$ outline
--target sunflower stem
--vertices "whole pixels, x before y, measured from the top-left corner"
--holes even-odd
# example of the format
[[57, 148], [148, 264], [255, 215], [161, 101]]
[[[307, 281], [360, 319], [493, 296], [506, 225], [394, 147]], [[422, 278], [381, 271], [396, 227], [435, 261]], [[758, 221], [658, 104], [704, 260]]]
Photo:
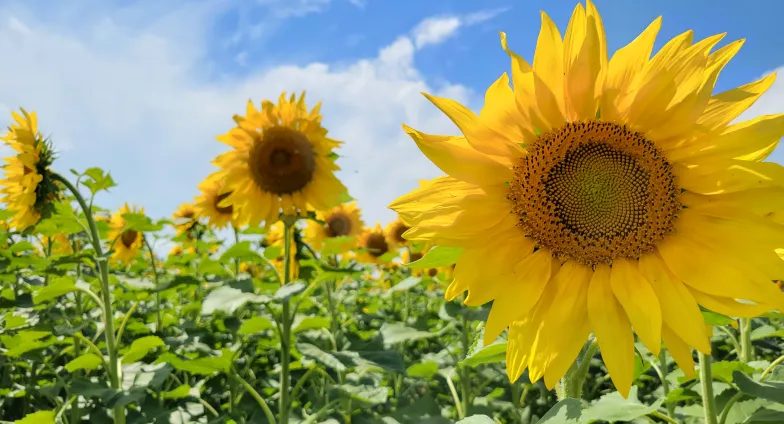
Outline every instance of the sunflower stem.
[[[155, 261], [155, 255], [153, 250], [147, 238], [147, 237], [142, 236], [143, 242], [150, 254], [151, 261], [151, 267], [153, 274], [153, 280], [156, 287], [159, 287], [159, 282], [157, 268]], [[162, 313], [161, 306], [160, 291], [156, 291], [155, 295], [156, 307], [156, 331], [160, 333], [162, 332]]]
[[[282, 299], [281, 330], [280, 338], [281, 340], [281, 364], [280, 385], [279, 408], [279, 424], [288, 424], [289, 420], [289, 410], [291, 401], [290, 397], [290, 358], [291, 328], [292, 322], [290, 298]], [[283, 284], [286, 285], [291, 282], [291, 256], [290, 252], [292, 243], [291, 230], [296, 222], [297, 217], [285, 216], [283, 218], [284, 227]]]
[[[100, 236], [94, 219], [92, 215], [92, 211], [79, 191], [71, 182], [57, 173], [53, 173], [53, 179], [62, 183], [74, 196], [83, 211], [90, 230], [91, 243], [95, 252], [95, 259], [100, 271], [101, 292], [103, 299], [104, 333], [109, 359], [108, 372], [112, 389], [121, 390], [120, 366], [118, 354], [116, 335], [114, 329], [114, 313], [108, 269], [108, 261], [102, 249]], [[114, 407], [113, 416], [115, 424], [125, 424], [126, 420], [124, 406]]]
[[598, 349], [597, 341], [593, 340], [588, 342], [586, 346], [581, 352], [567, 371], [560, 383], [560, 390], [558, 390], [560, 400], [567, 398], [581, 399], [583, 385], [589, 370], [591, 361], [593, 357]]
[[742, 361], [747, 362], [754, 360], [754, 353], [751, 341], [751, 319], [747, 318], [741, 318], [739, 323], [740, 339], [740, 356]]
[[711, 365], [711, 356], [698, 351], [698, 355], [700, 370], [700, 379], [702, 391], [702, 399], [705, 421], [706, 424], [718, 424], [715, 401], [713, 391]]
[[[662, 348], [659, 354], [659, 361], [660, 365], [662, 386], [665, 398], [669, 392], [669, 383], [667, 379], [668, 372], [667, 361], [667, 353], [666, 349]], [[671, 418], [675, 417], [675, 406], [672, 402], [668, 402], [666, 406], [667, 410], [667, 416]]]

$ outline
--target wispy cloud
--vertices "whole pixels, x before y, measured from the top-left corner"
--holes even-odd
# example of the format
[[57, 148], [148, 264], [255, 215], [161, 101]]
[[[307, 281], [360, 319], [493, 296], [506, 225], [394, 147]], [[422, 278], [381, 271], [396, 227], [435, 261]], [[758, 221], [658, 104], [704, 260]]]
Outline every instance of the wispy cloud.
[[483, 10], [460, 16], [439, 16], [427, 18], [418, 24], [412, 31], [412, 36], [418, 50], [426, 46], [439, 44], [456, 35], [460, 28], [473, 26], [488, 21], [509, 10], [509, 7], [502, 8]]

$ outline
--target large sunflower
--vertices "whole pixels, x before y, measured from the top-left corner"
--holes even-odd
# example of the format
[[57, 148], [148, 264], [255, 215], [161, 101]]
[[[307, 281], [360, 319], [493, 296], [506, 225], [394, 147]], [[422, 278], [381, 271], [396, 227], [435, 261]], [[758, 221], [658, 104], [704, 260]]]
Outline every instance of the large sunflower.
[[113, 249], [112, 258], [124, 264], [128, 263], [136, 257], [143, 245], [143, 235], [137, 231], [130, 229], [125, 230], [126, 222], [122, 215], [130, 213], [137, 213], [144, 214], [144, 209], [135, 207], [132, 208], [126, 203], [112, 216], [109, 223], [110, 227], [109, 240], [113, 242], [112, 249]]
[[507, 48], [504, 33], [500, 39], [512, 62], [513, 92], [505, 73], [488, 90], [479, 116], [452, 100], [426, 95], [463, 132], [463, 137], [435, 136], [404, 128], [427, 157], [448, 174], [401, 198], [390, 205], [412, 226], [405, 238], [463, 248], [446, 298], [468, 291], [466, 304], [478, 305], [493, 301], [485, 332], [487, 344], [508, 327], [507, 369], [510, 380], [516, 380], [527, 367], [532, 382], [542, 377], [551, 389], [565, 373], [592, 331], [615, 386], [626, 397], [632, 382], [634, 365], [633, 330], [652, 353], [658, 354], [662, 340], [686, 374], [694, 373], [690, 346], [709, 354], [709, 339], [699, 306], [730, 316], [749, 317], [784, 306], [784, 296], [771, 281], [784, 278], [784, 263], [774, 251], [784, 246], [783, 215], [784, 171], [779, 164], [763, 162], [784, 133], [784, 115], [766, 116], [730, 125], [772, 84], [773, 76], [712, 96], [718, 74], [743, 44], [739, 40], [711, 52], [723, 34], [694, 42], [692, 30], [675, 37], [650, 58], [661, 20], [657, 19], [638, 37], [608, 60], [603, 24], [592, 2], [576, 6], [564, 38], [545, 13], [532, 66]]
[[347, 238], [346, 241], [340, 244], [339, 248], [344, 251], [348, 250], [356, 245], [356, 237], [361, 234], [364, 224], [361, 219], [361, 213], [355, 202], [346, 204], [342, 204], [333, 208], [329, 211], [322, 214], [320, 212], [317, 216], [324, 224], [320, 224], [314, 221], [308, 221], [305, 231], [305, 239], [315, 250], [321, 250], [324, 246], [326, 240], [340, 237]]
[[7, 210], [14, 213], [10, 220], [10, 225], [20, 231], [25, 229], [37, 223], [41, 218], [51, 214], [54, 204], [58, 197], [58, 189], [52, 178], [52, 174], [49, 168], [54, 159], [54, 153], [50, 143], [38, 132], [37, 117], [34, 112], [28, 113], [22, 109], [22, 115], [12, 111], [12, 116], [15, 121], [8, 129], [8, 133], [2, 137], [5, 143], [16, 151], [16, 155], [5, 159], [6, 164], [4, 165], [5, 177], [0, 180], [1, 201], [7, 204]]
[[221, 195], [222, 182], [213, 178], [207, 178], [198, 186], [201, 193], [194, 202], [197, 215], [208, 219], [207, 226], [218, 229], [223, 228], [230, 223], [236, 227], [238, 226], [233, 218], [234, 212], [232, 205], [223, 205], [223, 201], [229, 196], [230, 192], [223, 192]]
[[242, 224], [258, 225], [263, 221], [270, 223], [276, 221], [281, 213], [292, 215], [302, 213], [309, 209], [320, 211], [327, 210], [346, 200], [348, 196], [345, 186], [335, 177], [334, 172], [339, 169], [335, 163], [333, 149], [342, 144], [326, 136], [327, 130], [321, 126], [320, 103], [309, 112], [305, 104], [304, 93], [298, 98], [293, 94], [288, 100], [283, 92], [277, 105], [269, 101], [263, 101], [259, 112], [249, 100], [245, 117], [235, 117], [238, 126], [217, 138], [235, 149], [217, 157], [212, 163], [222, 169], [212, 175], [210, 179], [222, 179], [225, 184], [220, 193], [229, 193], [220, 205], [224, 207], [233, 206], [235, 215]]
[[357, 253], [356, 258], [359, 262], [366, 263], [388, 263], [384, 259], [385, 255], [391, 251], [393, 247], [387, 240], [385, 232], [381, 227], [380, 223], [376, 223], [374, 227], [365, 228], [359, 238], [358, 245], [360, 249]]

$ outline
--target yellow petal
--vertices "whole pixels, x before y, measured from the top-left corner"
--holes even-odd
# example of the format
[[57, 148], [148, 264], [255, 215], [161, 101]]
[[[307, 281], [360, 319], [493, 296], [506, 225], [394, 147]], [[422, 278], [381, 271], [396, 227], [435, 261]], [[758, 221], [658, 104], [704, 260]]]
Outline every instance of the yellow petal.
[[[665, 266], [659, 257], [653, 254], [644, 254], [639, 261], [639, 271], [647, 279], [654, 291], [660, 303], [663, 323], [673, 331], [680, 338], [704, 353], [709, 354], [711, 348], [708, 334], [704, 330], [703, 326], [694, 324], [703, 322], [703, 318], [698, 305], [689, 291]], [[662, 330], [662, 338], [664, 338], [664, 330]]]
[[[541, 249], [528, 256], [516, 265], [514, 269], [514, 274], [503, 289], [504, 295], [495, 299], [488, 316], [484, 336], [484, 344], [487, 345], [491, 343], [514, 321], [529, 313], [532, 308], [539, 300], [547, 285], [550, 280], [552, 271], [552, 253], [546, 249]], [[483, 265], [483, 269], [487, 269], [487, 265]]]
[[617, 300], [623, 307], [636, 333], [652, 354], [657, 355], [661, 344], [661, 332], [662, 318], [660, 304], [655, 292], [645, 278], [639, 273], [636, 262], [630, 260], [618, 258], [613, 261], [610, 281], [612, 290]]
[[578, 4], [570, 20], [564, 40], [565, 104], [566, 114], [570, 121], [594, 118], [598, 106], [595, 91], [597, 79], [601, 71], [600, 50], [600, 42], [595, 20], [587, 18], [582, 5]]
[[590, 321], [597, 339], [602, 356], [611, 378], [617, 390], [624, 398], [628, 397], [633, 379], [634, 363], [634, 339], [631, 327], [631, 322], [613, 293], [610, 281], [611, 270], [607, 265], [601, 264], [596, 267], [590, 282], [587, 298], [588, 312]]
[[673, 171], [681, 187], [694, 193], [711, 194], [730, 193], [745, 190], [773, 187], [784, 187], [784, 167], [776, 163], [770, 162], [754, 162], [731, 159], [707, 158], [701, 158], [691, 157], [689, 161], [689, 166], [673, 166]]
[[559, 31], [554, 23], [545, 12], [541, 12], [542, 23], [535, 51], [533, 68], [534, 74], [534, 90], [538, 107], [548, 127], [537, 129], [543, 132], [559, 127], [565, 122], [564, 115], [564, 85], [563, 42]]
[[727, 125], [755, 103], [760, 96], [770, 88], [776, 78], [776, 74], [772, 73], [756, 81], [718, 94], [711, 98], [703, 114], [697, 121], [698, 124], [710, 131]]
[[714, 296], [692, 288], [689, 289], [698, 304], [710, 310], [730, 317], [747, 318], [754, 318], [772, 310], [773, 306], [762, 303], [741, 303], [734, 299], [726, 297]]
[[[678, 337], [675, 332], [666, 325], [662, 328], [662, 339], [668, 351], [688, 379], [694, 377], [694, 364], [691, 350], [688, 344]], [[699, 325], [694, 325], [700, 327], [704, 331], [704, 327]], [[710, 349], [707, 350], [706, 354], [710, 354]]]
[[524, 140], [533, 136], [533, 128], [527, 117], [518, 110], [515, 98], [515, 94], [509, 84], [509, 78], [505, 72], [501, 77], [492, 84], [486, 92], [484, 105], [480, 113], [479, 119], [492, 131], [482, 143], [475, 143], [475, 149], [487, 154], [511, 159], [520, 157], [524, 153], [524, 149], [520, 145]]
[[730, 126], [723, 133], [716, 135], [709, 135], [683, 147], [672, 150], [666, 154], [671, 161], [688, 161], [696, 157], [705, 158], [716, 157], [726, 159], [741, 158], [759, 151], [776, 145], [784, 134], [784, 114], [762, 116]]

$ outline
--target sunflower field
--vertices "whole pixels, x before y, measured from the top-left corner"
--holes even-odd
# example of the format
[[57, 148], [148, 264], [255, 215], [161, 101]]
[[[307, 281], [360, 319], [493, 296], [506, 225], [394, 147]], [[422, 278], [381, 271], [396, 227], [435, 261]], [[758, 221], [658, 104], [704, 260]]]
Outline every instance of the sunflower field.
[[424, 155], [445, 173], [389, 202], [398, 219], [388, 223], [365, 222], [359, 207], [338, 177], [341, 141], [331, 139], [322, 124], [321, 104], [309, 105], [303, 93], [248, 104], [217, 138], [227, 149], [212, 161], [214, 172], [195, 184], [199, 194], [166, 217], [149, 217], [140, 205], [125, 204], [116, 210], [100, 207], [103, 192], [121, 189], [106, 169], [57, 171], [57, 141], [41, 134], [36, 113], [19, 108], [3, 139], [9, 148], [0, 185], [0, 424], [152, 423], [391, 424], [784, 423], [784, 167], [766, 160], [784, 134], [784, 113], [735, 122], [773, 83], [775, 74], [719, 94], [713, 91], [721, 70], [740, 49], [742, 40], [715, 49], [723, 34], [695, 41], [693, 31], [685, 32], [652, 51], [662, 20], [657, 18], [632, 42], [610, 55], [599, 11], [589, 1], [576, 7], [563, 36], [545, 13], [531, 64], [500, 41], [512, 64], [486, 92], [484, 107], [477, 113], [454, 101], [425, 94], [459, 129], [460, 135], [434, 135], [402, 125]]

